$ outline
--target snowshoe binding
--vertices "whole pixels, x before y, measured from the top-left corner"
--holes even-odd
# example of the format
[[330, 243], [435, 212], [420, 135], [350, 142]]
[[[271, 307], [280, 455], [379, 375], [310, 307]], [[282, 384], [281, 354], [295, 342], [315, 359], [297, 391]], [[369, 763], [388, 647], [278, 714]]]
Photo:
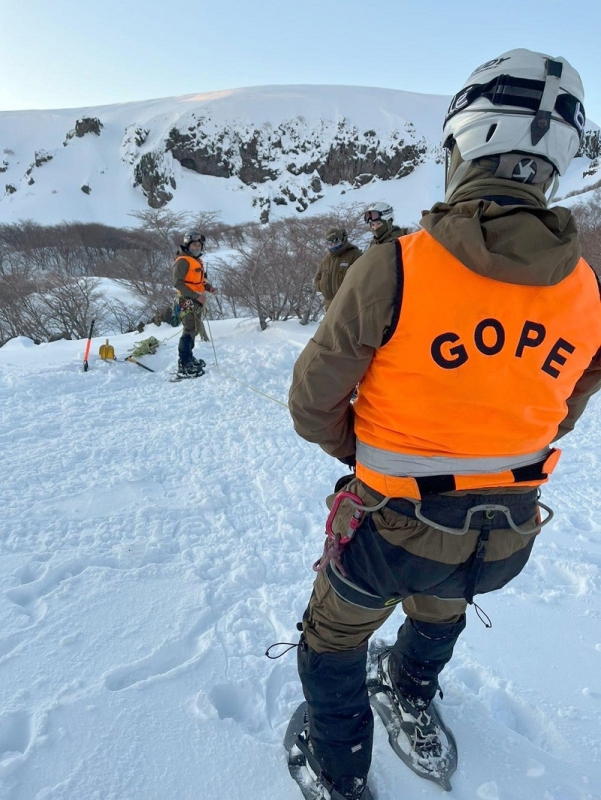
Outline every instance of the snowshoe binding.
[[305, 800], [375, 800], [364, 780], [354, 779], [354, 786], [341, 793], [322, 774], [320, 765], [312, 751], [308, 735], [308, 716], [307, 703], [303, 702], [297, 709], [290, 720], [284, 739], [284, 746], [288, 754], [288, 766], [291, 776], [299, 786]]
[[172, 375], [171, 381], [178, 381], [186, 379], [191, 379], [199, 377], [205, 374], [204, 368], [207, 364], [202, 360], [193, 358], [184, 364], [179, 359], [177, 372]]
[[388, 733], [389, 741], [393, 749], [402, 761], [419, 776], [436, 783], [446, 791], [452, 791], [450, 779], [457, 767], [458, 754], [456, 742], [452, 732], [445, 724], [433, 701], [426, 705], [418, 699], [413, 700], [400, 694], [395, 687], [390, 671], [391, 650], [384, 650], [377, 657], [377, 677], [368, 681], [368, 689], [372, 707], [379, 715]]

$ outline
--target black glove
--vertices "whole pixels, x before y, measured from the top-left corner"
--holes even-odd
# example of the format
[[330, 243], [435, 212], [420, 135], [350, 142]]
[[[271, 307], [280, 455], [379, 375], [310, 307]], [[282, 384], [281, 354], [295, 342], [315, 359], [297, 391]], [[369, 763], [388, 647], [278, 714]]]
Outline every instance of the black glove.
[[355, 454], [349, 456], [338, 458], [339, 461], [350, 468], [350, 469], [354, 470], [356, 466], [356, 459]]

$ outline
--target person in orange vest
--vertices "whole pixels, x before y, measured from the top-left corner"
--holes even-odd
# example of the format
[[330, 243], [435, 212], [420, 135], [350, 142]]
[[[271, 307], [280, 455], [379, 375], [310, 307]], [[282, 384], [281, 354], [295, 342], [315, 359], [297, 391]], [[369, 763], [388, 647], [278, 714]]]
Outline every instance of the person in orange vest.
[[182, 334], [178, 346], [178, 375], [185, 377], [197, 377], [204, 374], [205, 362], [193, 356], [194, 340], [198, 333], [204, 341], [208, 341], [202, 320], [202, 314], [207, 292], [212, 293], [216, 291], [207, 280], [205, 268], [201, 257], [206, 237], [198, 231], [192, 231], [185, 234], [182, 244], [178, 249], [174, 264], [173, 283], [178, 292], [180, 310], [179, 319], [183, 326]]
[[[446, 198], [423, 215], [420, 230], [368, 250], [348, 275], [319, 328], [296, 362], [288, 403], [297, 433], [355, 471], [338, 482], [328, 526], [329, 534], [303, 622], [297, 663], [307, 705], [305, 720], [295, 742], [315, 778], [339, 798], [367, 798], [374, 726], [366, 679], [368, 640], [400, 604], [406, 616], [395, 641], [378, 655], [373, 705], [408, 743], [410, 767], [450, 789], [454, 747], [433, 703], [441, 674], [466, 623], [466, 610], [476, 595], [502, 588], [523, 569], [549, 512], [538, 499], [539, 487], [548, 480], [561, 452], [552, 445], [570, 431], [601, 384], [601, 304], [599, 280], [581, 255], [577, 227], [569, 209], [549, 205], [559, 175], [564, 175], [582, 140], [585, 121], [581, 77], [565, 59], [517, 48], [479, 66], [451, 102], [442, 130], [446, 155]], [[358, 383], [358, 400], [349, 402]]]

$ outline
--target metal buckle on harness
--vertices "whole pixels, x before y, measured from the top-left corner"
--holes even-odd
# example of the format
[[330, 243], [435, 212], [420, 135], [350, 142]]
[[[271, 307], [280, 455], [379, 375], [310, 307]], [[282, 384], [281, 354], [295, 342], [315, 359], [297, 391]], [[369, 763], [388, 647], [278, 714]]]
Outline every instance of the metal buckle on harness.
[[511, 515], [511, 511], [507, 506], [498, 504], [482, 504], [471, 507], [467, 510], [464, 524], [462, 528], [452, 528], [435, 522], [421, 513], [421, 501], [408, 498], [404, 498], [414, 504], [415, 508], [415, 515], [418, 520], [438, 530], [455, 535], [463, 535], [469, 530], [472, 516], [477, 512], [481, 511], [486, 512], [488, 518], [492, 518], [492, 514], [498, 511], [504, 514], [511, 529], [522, 535], [528, 535], [536, 533], [544, 526], [550, 522], [554, 515], [553, 510], [538, 499], [535, 507], [544, 509], [548, 515], [543, 519], [533, 528], [526, 528], [516, 525]]

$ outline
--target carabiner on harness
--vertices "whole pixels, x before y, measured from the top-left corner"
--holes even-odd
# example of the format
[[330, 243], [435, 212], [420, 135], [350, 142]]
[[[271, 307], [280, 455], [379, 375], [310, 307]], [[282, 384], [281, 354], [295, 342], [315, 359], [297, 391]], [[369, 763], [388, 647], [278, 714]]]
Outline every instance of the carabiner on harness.
[[[326, 533], [327, 537], [322, 555], [313, 565], [313, 570], [317, 572], [323, 571], [331, 561], [342, 574], [346, 575], [341, 560], [343, 548], [351, 541], [362, 522], [366, 513], [372, 513], [384, 507], [391, 498], [385, 497], [381, 502], [374, 506], [364, 506], [360, 497], [352, 492], [344, 490], [337, 493], [326, 521]], [[334, 523], [343, 500], [348, 500], [354, 509], [344, 534], [334, 531]]]

